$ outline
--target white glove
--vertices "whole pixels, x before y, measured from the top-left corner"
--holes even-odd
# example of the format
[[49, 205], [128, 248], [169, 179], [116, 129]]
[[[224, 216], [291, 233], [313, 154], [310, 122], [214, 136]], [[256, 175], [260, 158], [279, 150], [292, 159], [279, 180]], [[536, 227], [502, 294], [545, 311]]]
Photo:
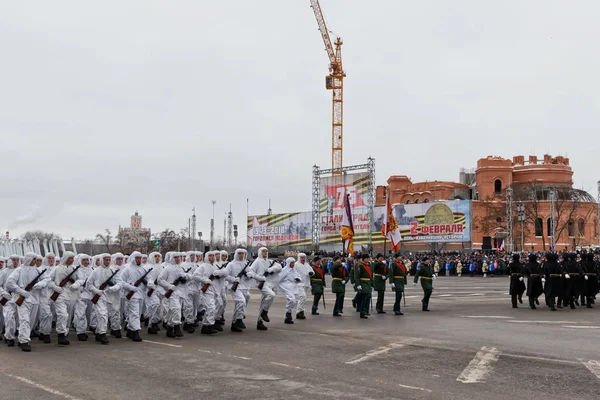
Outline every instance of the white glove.
[[[177, 290], [176, 289], [176, 286], [174, 285], [170, 285], [168, 290], [173, 291]], [[209, 281], [206, 283], [210, 285], [212, 283]]]
[[70, 289], [76, 291], [80, 289], [81, 285], [79, 282], [77, 282], [73, 283], [70, 287]]
[[61, 294], [65, 291], [64, 290], [62, 287], [58, 286], [56, 286], [54, 290], [56, 292], [60, 294]]
[[387, 276], [384, 276], [383, 275], [382, 280], [386, 281], [384, 280], [387, 280]]
[[129, 284], [128, 283], [125, 287], [127, 291], [132, 292], [132, 291], [136, 291], [138, 289], [134, 286]]
[[108, 293], [113, 293], [118, 291], [118, 288], [115, 286], [109, 286], [105, 291]]
[[12, 297], [11, 296], [8, 292], [6, 292], [2, 294], [2, 297], [8, 300], [11, 300]]
[[395, 287], [395, 283], [392, 283], [391, 286], [394, 290]]
[[586, 280], [588, 280], [588, 276], [587, 275], [583, 278]]
[[266, 277], [262, 276], [258, 276], [257, 279], [258, 280], [262, 282], [265, 282], [266, 281]]
[[362, 290], [362, 288], [359, 284], [359, 286], [357, 286], [357, 290], [360, 290], [358, 291]]
[[343, 280], [340, 282], [344, 285], [347, 283], [345, 282], [347, 281]]
[[308, 275], [312, 277], [313, 275], [314, 277], [314, 270], [313, 272], [312, 270], [308, 272]]
[[155, 286], [154, 282], [148, 282], [147, 287], [149, 289], [156, 289], [156, 284]]
[[418, 284], [415, 282], [413, 282], [413, 286], [416, 286]]
[[525, 279], [522, 277], [520, 277], [519, 280], [521, 282]]
[[542, 283], [545, 283], [546, 281], [546, 279], [544, 278], [542, 278]]
[[18, 291], [18, 294], [26, 299], [30, 297], [30, 293], [26, 291], [21, 289], [21, 290]]
[[432, 280], [436, 280], [436, 278], [437, 278], [435, 274], [432, 274]]
[[45, 287], [45, 283], [43, 282], [39, 282], [37, 283], [33, 286], [34, 291], [35, 290], [39, 290], [44, 288]]
[[240, 282], [240, 278], [238, 277], [237, 276], [234, 280], [234, 282], [240, 283], [238, 282]]
[[565, 279], [570, 279], [570, 278], [569, 274], [565, 274]]

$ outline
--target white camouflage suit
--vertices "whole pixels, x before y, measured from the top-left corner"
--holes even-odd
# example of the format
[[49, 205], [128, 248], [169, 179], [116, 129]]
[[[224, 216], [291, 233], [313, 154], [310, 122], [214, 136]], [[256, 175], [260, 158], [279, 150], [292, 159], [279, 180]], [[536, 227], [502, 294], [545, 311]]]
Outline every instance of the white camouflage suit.
[[264, 282], [261, 292], [262, 296], [259, 309], [258, 323], [261, 325], [265, 317], [262, 312], [268, 313], [275, 296], [273, 289], [277, 286], [278, 280], [278, 274], [282, 269], [280, 264], [270, 262], [268, 258], [268, 249], [264, 247], [259, 249], [257, 257], [249, 268], [247, 274], [249, 278], [252, 278], [260, 284], [260, 282]]
[[311, 282], [309, 273], [312, 271], [312, 267], [310, 265], [307, 261], [307, 257], [305, 253], [298, 253], [298, 260], [295, 265], [295, 269], [300, 276], [301, 281], [298, 285], [298, 291], [297, 298], [298, 302], [297, 307], [297, 313], [303, 313], [305, 310], [305, 306], [307, 298], [307, 295], [311, 287]]
[[[96, 329], [95, 333], [98, 335], [105, 334], [107, 330], [109, 315], [109, 306], [110, 302], [109, 298], [112, 297], [112, 301], [115, 302], [115, 293], [119, 291], [119, 287], [115, 285], [116, 281], [116, 276], [111, 277], [115, 272], [110, 268], [111, 262], [111, 254], [101, 254], [101, 266], [94, 269], [88, 279], [86, 286], [93, 296], [99, 295], [98, 301], [93, 305], [97, 320]], [[114, 285], [108, 285], [104, 290], [100, 290], [100, 287], [106, 282], [110, 279]]]
[[[233, 260], [229, 262], [225, 269], [228, 273], [228, 277], [226, 279], [228, 283], [228, 289], [234, 303], [233, 320], [232, 322], [243, 319], [246, 312], [247, 300], [249, 298], [250, 284], [251, 282], [245, 275], [249, 267], [247, 267], [247, 251], [244, 249], [237, 249], [234, 254]], [[233, 282], [239, 282], [236, 291], [232, 291]]]
[[85, 334], [88, 327], [88, 316], [91, 316], [91, 311], [92, 307], [91, 300], [92, 296], [90, 291], [85, 287], [92, 272], [92, 261], [90, 256], [86, 254], [79, 254], [77, 258], [76, 266], [80, 266], [76, 274], [76, 282], [80, 284], [79, 296], [75, 303], [74, 309], [73, 320], [77, 335]]
[[8, 278], [18, 265], [19, 260], [19, 256], [15, 255], [11, 255], [5, 263], [4, 268], [0, 270], [0, 297], [7, 300], [6, 304], [2, 307], [5, 331], [4, 336], [6, 341], [14, 341], [15, 339], [17, 312], [15, 303], [9, 289], [7, 289], [6, 284]]
[[75, 304], [79, 296], [79, 290], [82, 285], [75, 280], [76, 276], [74, 273], [70, 278], [74, 282], [68, 281], [65, 286], [60, 287], [60, 283], [70, 274], [76, 269], [74, 262], [75, 256], [73, 252], [68, 251], [63, 253], [60, 264], [51, 270], [48, 286], [53, 292], [58, 292], [59, 296], [54, 303], [56, 312], [56, 333], [67, 336], [69, 332], [69, 321], [71, 321]]

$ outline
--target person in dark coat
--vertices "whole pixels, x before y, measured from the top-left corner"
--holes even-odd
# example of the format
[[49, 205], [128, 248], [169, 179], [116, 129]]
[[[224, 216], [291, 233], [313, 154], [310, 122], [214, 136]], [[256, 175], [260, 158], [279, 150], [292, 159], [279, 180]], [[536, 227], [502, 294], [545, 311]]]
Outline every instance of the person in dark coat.
[[565, 279], [570, 279], [569, 275], [564, 273], [564, 267], [558, 263], [558, 255], [554, 253], [547, 253], [546, 257], [547, 261], [544, 266], [545, 287], [544, 289], [547, 300], [547, 304], [551, 309], [553, 311], [557, 311], [556, 306], [556, 298], [563, 298], [564, 292], [563, 273]]
[[512, 307], [514, 308], [518, 308], [517, 303], [517, 299], [522, 305], [522, 296], [525, 291], [525, 285], [522, 270], [522, 265], [520, 262], [520, 254], [513, 254], [513, 261], [509, 264], [508, 268], [510, 275], [510, 284], [509, 293], [511, 297]]
[[570, 253], [565, 255], [565, 261], [563, 264], [566, 272], [570, 277], [570, 279], [564, 281], [564, 296], [563, 303], [565, 306], [569, 305], [571, 309], [576, 309], [575, 304], [579, 305], [578, 299], [582, 291], [581, 285], [584, 280], [584, 275], [582, 270], [576, 261], [576, 253]]
[[598, 292], [598, 274], [600, 273], [600, 269], [594, 260], [594, 253], [583, 254], [583, 259], [581, 263], [582, 270], [585, 274], [583, 280], [584, 278], [584, 288], [583, 293], [585, 297], [587, 308], [592, 308], [592, 304], [594, 304], [595, 297]]
[[526, 293], [529, 299], [529, 304], [531, 309], [536, 309], [536, 304], [539, 305], [538, 297], [543, 294], [543, 289], [541, 273], [542, 274], [541, 268], [537, 261], [537, 256], [534, 254], [530, 254], [528, 258], [528, 263], [524, 266], [523, 270], [524, 274], [528, 277], [527, 282], [527, 291]]

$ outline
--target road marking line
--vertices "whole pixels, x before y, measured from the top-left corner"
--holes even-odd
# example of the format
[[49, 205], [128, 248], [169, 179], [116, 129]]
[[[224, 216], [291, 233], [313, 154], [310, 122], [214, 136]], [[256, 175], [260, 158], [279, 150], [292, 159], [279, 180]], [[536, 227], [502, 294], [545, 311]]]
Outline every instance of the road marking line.
[[405, 345], [398, 343], [392, 343], [388, 345], [380, 347], [376, 349], [368, 351], [362, 355], [356, 357], [360, 357], [345, 363], [346, 364], [350, 364], [350, 365], [359, 363], [369, 359], [375, 356], [386, 353], [396, 348], [403, 347]]
[[438, 297], [450, 297], [454, 295], [451, 294], [440, 294], [442, 295], [438, 295]]
[[593, 373], [599, 380], [600, 378], [600, 362], [592, 360], [583, 363], [589, 371]]
[[62, 397], [69, 400], [81, 400], [81, 399], [59, 391], [41, 384], [20, 376], [16, 376], [11, 374], [4, 374], [7, 376], [13, 378], [37, 388], [47, 392], [54, 395]]
[[477, 352], [475, 356], [468, 365], [457, 378], [457, 381], [464, 383], [479, 383], [484, 381], [493, 368], [492, 364], [498, 360], [500, 353], [496, 348], [492, 348], [482, 347], [480, 351]]
[[541, 361], [549, 362], [553, 362], [567, 364], [579, 364], [579, 362], [577, 361], [568, 360], [560, 359], [556, 359], [540, 357], [524, 355], [506, 353], [502, 353], [502, 357], [506, 357], [522, 359]]
[[180, 348], [183, 346], [179, 345], [175, 345], [166, 343], [151, 341], [147, 340], [143, 340], [143, 342], [160, 345], [172, 347]]
[[430, 393], [432, 392], [432, 390], [424, 388], [417, 387], [411, 386], [406, 385], [398, 384], [398, 386], [404, 388], [408, 389], [424, 391]]
[[281, 363], [274, 362], [270, 362], [270, 364], [283, 367], [290, 368], [307, 371], [313, 371], [312, 369], [308, 369], [300, 367], [290, 365]]
[[252, 358], [240, 356], [231, 356], [231, 357], [244, 360], [252, 360]]
[[460, 316], [463, 318], [483, 319], [509, 319], [513, 317], [505, 316]]
[[566, 328], [583, 329], [600, 329], [600, 326], [585, 326], [567, 325], [563, 325], [562, 327]]
[[575, 324], [578, 322], [574, 321], [539, 321], [519, 320], [511, 320], [507, 322], [516, 323], [523, 323], [542, 324]]
[[485, 294], [481, 293], [473, 293], [469, 294], [469, 296], [482, 296]]

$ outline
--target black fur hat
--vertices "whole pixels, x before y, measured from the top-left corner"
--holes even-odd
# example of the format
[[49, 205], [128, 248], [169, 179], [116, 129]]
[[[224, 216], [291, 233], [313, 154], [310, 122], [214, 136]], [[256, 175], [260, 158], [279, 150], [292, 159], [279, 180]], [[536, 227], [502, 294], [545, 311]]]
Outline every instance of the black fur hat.
[[537, 255], [535, 254], [531, 254], [528, 256], [528, 260], [531, 262], [536, 262], [537, 260]]
[[546, 257], [548, 261], [557, 261], [558, 259], [558, 255], [556, 253], [552, 253], [548, 252], [547, 254], [546, 252]]

